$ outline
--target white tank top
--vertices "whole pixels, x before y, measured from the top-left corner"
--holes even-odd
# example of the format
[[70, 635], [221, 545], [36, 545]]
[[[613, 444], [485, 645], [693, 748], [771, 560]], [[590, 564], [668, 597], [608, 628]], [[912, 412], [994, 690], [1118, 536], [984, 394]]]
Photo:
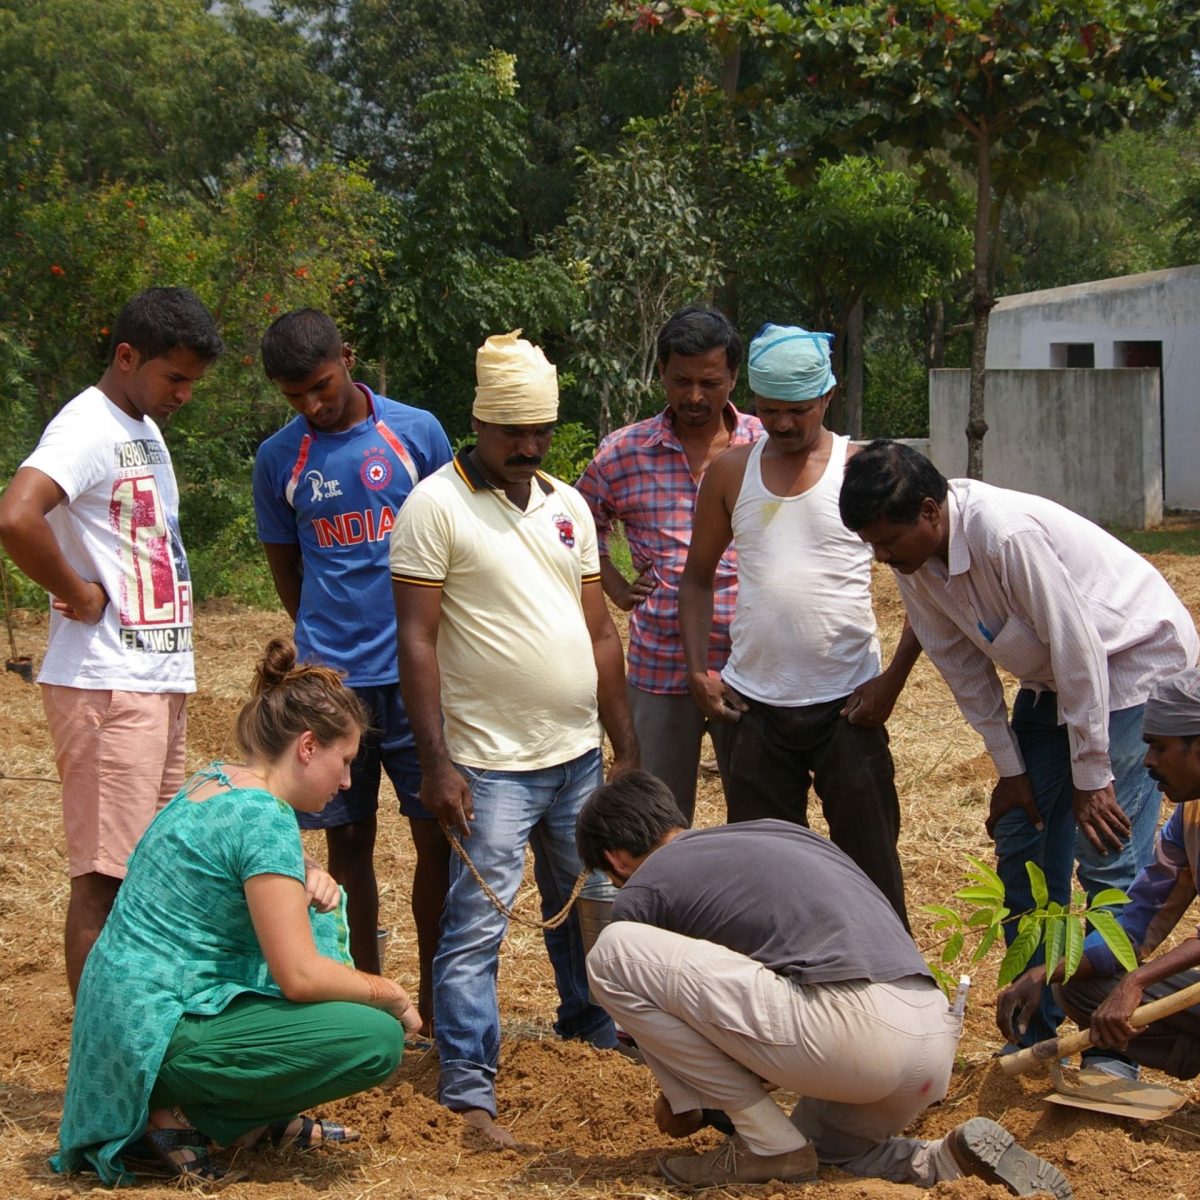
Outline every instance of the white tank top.
[[722, 676], [732, 687], [749, 698], [780, 707], [802, 706], [840, 699], [880, 672], [880, 653], [870, 592], [872, 551], [841, 523], [838, 505], [849, 439], [835, 434], [828, 464], [818, 483], [797, 496], [775, 496], [764, 487], [760, 464], [767, 437], [755, 442], [748, 459], [742, 486], [732, 514], [733, 537], [738, 559], [738, 597], [731, 629], [732, 651]]

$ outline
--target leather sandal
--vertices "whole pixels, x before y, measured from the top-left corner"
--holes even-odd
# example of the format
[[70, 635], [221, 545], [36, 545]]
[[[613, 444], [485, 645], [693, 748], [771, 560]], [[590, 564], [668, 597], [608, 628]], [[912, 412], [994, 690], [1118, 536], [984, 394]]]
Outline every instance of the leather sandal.
[[[357, 1131], [330, 1121], [316, 1120], [306, 1115], [273, 1123], [268, 1126], [266, 1132], [272, 1146], [278, 1149], [284, 1147], [305, 1150], [313, 1149], [325, 1143], [346, 1143], [360, 1140], [361, 1134]], [[289, 1138], [288, 1133], [297, 1119], [301, 1122], [300, 1129]], [[312, 1136], [319, 1126], [320, 1132], [316, 1139]]]
[[[208, 1151], [209, 1139], [197, 1130], [190, 1128], [162, 1128], [148, 1127], [143, 1136], [145, 1143], [158, 1161], [164, 1165], [172, 1176], [207, 1185], [224, 1185], [241, 1177], [240, 1173], [231, 1175], [228, 1169], [212, 1160]], [[190, 1158], [183, 1160], [179, 1157], [182, 1153], [191, 1154]]]

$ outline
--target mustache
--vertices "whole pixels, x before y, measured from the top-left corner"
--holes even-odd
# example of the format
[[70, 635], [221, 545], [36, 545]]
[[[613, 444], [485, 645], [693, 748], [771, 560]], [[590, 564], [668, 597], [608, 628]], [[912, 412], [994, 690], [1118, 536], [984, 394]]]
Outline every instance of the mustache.
[[542, 456], [535, 456], [513, 455], [505, 459], [505, 466], [524, 466], [539, 467], [542, 461]]

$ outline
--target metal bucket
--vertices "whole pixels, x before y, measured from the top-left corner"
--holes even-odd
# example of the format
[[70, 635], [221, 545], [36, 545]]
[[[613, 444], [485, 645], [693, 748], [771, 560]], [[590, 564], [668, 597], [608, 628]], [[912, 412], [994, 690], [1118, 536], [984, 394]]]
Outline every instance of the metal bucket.
[[[580, 896], [576, 900], [575, 905], [579, 921], [585, 955], [591, 951], [601, 932], [611, 919], [613, 901], [609, 899], [597, 899]], [[593, 1003], [599, 1002], [589, 989], [589, 996]]]
[[385, 965], [386, 951], [391, 932], [387, 929], [379, 928], [377, 931], [377, 948], [379, 967], [379, 972], [381, 975], [385, 973]]
[[585, 954], [591, 950], [603, 929], [610, 921], [613, 904], [611, 899], [597, 899], [580, 896], [575, 903], [579, 920]]

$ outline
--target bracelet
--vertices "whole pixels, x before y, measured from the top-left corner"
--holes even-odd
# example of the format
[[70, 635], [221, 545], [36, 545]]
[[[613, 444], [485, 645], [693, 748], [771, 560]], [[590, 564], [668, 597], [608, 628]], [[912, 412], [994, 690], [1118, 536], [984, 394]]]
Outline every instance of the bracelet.
[[366, 983], [368, 988], [368, 1004], [375, 1005], [388, 999], [388, 986], [389, 981], [380, 976], [374, 975], [361, 971], [355, 971]]

